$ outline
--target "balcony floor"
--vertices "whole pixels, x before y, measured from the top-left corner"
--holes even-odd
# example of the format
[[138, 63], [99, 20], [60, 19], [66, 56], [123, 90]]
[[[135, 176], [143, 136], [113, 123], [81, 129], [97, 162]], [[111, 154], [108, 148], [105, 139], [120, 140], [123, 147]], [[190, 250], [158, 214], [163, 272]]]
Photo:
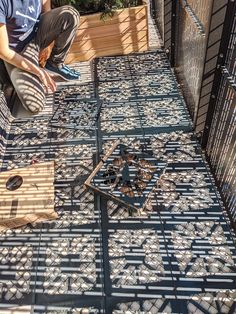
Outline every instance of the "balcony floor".
[[[235, 244], [212, 177], [192, 129], [192, 123], [166, 56], [161, 47], [152, 51], [120, 57], [106, 57], [95, 60], [92, 64], [85, 63], [79, 66], [82, 70], [83, 80], [72, 85], [61, 83], [55, 98], [49, 97], [48, 107], [38, 118], [16, 119], [11, 124], [2, 170], [28, 166], [34, 158], [40, 161], [55, 160], [55, 207], [60, 217], [56, 221], [29, 226], [0, 233], [0, 313], [46, 313], [50, 314], [95, 313], [235, 313]], [[174, 183], [171, 187], [159, 186], [153, 194], [150, 209], [131, 213], [126, 207], [82, 189], [83, 183], [102, 156], [117, 139], [130, 147], [147, 152], [165, 164], [165, 181]], [[97, 103], [102, 105], [98, 111]]]

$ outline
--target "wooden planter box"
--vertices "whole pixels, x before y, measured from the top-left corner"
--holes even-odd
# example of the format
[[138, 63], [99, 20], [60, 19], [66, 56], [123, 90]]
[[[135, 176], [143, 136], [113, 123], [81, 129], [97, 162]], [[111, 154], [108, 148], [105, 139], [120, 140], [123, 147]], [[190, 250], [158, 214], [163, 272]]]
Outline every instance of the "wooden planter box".
[[101, 19], [101, 13], [84, 16], [81, 17], [80, 24], [77, 34], [67, 59], [67, 63], [78, 61], [86, 61], [91, 60], [96, 57], [118, 55], [128, 54], [134, 52], [140, 52], [148, 49], [148, 11], [146, 1], [144, 1], [144, 4], [140, 6], [117, 10], [112, 18], [108, 17], [105, 21]]

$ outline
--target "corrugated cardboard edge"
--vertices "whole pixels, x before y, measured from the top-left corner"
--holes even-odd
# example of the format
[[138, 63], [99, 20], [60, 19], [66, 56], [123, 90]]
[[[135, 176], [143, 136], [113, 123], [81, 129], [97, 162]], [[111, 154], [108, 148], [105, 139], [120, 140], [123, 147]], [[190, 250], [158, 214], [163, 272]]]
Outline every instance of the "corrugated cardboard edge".
[[4, 306], [5, 307], [0, 307], [0, 313], [5, 314], [30, 314], [32, 313], [31, 308], [31, 306], [22, 306], [10, 305], [6, 307]]
[[0, 221], [0, 232], [10, 229], [21, 227], [30, 223], [46, 221], [47, 220], [53, 220], [58, 218], [58, 214], [54, 211], [53, 211], [49, 213], [44, 213], [30, 214], [17, 218], [8, 219], [6, 220]]

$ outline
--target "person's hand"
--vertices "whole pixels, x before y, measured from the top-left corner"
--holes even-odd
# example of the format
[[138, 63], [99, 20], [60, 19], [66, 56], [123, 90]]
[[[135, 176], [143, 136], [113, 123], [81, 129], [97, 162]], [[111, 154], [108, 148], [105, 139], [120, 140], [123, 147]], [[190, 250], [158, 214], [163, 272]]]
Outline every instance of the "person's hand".
[[51, 92], [50, 91], [54, 93], [56, 90], [56, 84], [54, 80], [52, 78], [48, 73], [48, 72], [43, 69], [40, 69], [39, 77], [46, 90], [47, 93]]

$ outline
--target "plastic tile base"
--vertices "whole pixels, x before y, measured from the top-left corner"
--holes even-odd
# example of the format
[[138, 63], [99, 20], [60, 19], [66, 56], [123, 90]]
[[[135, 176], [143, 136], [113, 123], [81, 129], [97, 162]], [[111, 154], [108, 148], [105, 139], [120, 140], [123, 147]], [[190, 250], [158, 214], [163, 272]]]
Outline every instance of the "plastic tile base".
[[[57, 220], [0, 232], [0, 313], [7, 314], [25, 307], [23, 313], [48, 314], [103, 313], [112, 314], [177, 313], [212, 314], [235, 313], [235, 243], [214, 182], [200, 149], [196, 137], [192, 132], [192, 123], [166, 55], [161, 49], [157, 51], [123, 56], [99, 58], [94, 63], [95, 81], [84, 84], [77, 82], [61, 83], [55, 95], [53, 107], [51, 97], [46, 112], [37, 117], [13, 120], [0, 97], [0, 146], [2, 170], [16, 169], [44, 161], [55, 161], [55, 209], [58, 215]], [[94, 191], [83, 187], [87, 179]], [[98, 190], [108, 197], [101, 197]]]
[[101, 193], [108, 198], [111, 198], [136, 211], [146, 207], [148, 204], [149, 195], [154, 188], [158, 179], [165, 168], [165, 163], [156, 160], [153, 156], [146, 153], [141, 150], [135, 150], [122, 144], [115, 144], [109, 152], [98, 165], [85, 183], [89, 187], [96, 191]]

